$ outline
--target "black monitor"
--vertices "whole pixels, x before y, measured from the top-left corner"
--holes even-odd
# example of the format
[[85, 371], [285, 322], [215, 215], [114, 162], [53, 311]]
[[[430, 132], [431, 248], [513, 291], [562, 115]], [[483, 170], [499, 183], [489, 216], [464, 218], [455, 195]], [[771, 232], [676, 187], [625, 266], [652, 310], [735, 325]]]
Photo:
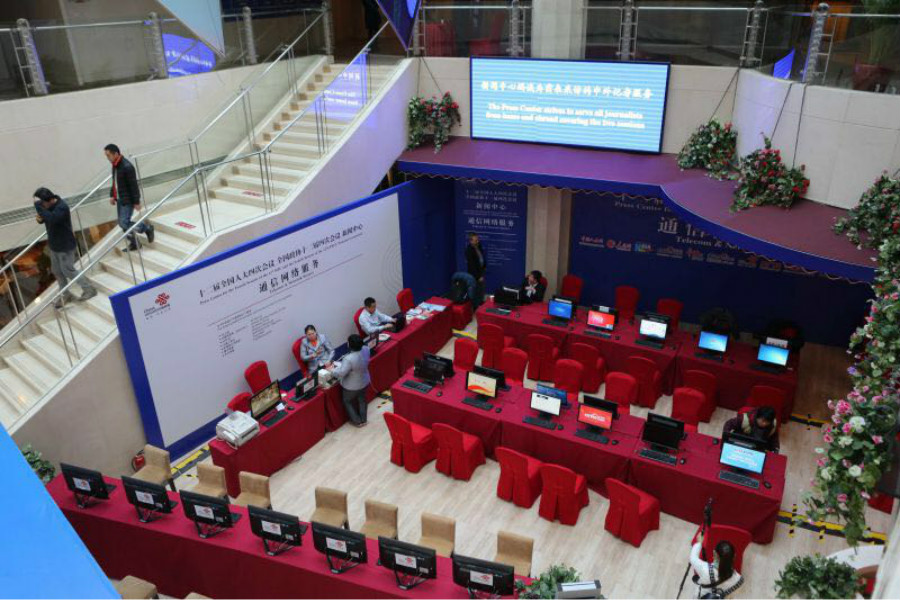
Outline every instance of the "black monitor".
[[423, 355], [424, 360], [434, 363], [436, 367], [439, 365], [443, 370], [443, 374], [444, 378], [448, 378], [453, 377], [455, 373], [452, 359], [440, 356], [426, 351]]
[[273, 409], [280, 403], [282, 399], [278, 380], [274, 380], [267, 386], [258, 392], [250, 399], [251, 415], [254, 419], [258, 420]]
[[565, 390], [538, 383], [536, 386], [536, 390], [540, 393], [560, 400], [562, 407], [569, 408], [568, 394]]
[[212, 537], [233, 526], [241, 518], [242, 514], [230, 512], [230, 505], [228, 501], [220, 497], [214, 497], [187, 491], [181, 491], [180, 495], [185, 516], [195, 523], [199, 537], [204, 538]]
[[332, 573], [340, 574], [358, 565], [367, 563], [367, 552], [366, 539], [363, 534], [340, 528], [312, 521], [313, 542], [316, 550], [325, 555]]
[[380, 340], [379, 333], [375, 332], [365, 337], [363, 341], [364, 345], [368, 347], [370, 351], [370, 355], [375, 353], [379, 344]]
[[558, 297], [555, 297], [548, 302], [548, 313], [551, 318], [555, 320], [568, 322], [573, 318], [575, 308], [574, 303], [567, 299], [562, 299]]
[[639, 331], [640, 336], [646, 339], [657, 340], [665, 340], [668, 330], [668, 319], [662, 319], [654, 317], [646, 316], [640, 320]]
[[484, 400], [496, 398], [499, 385], [498, 378], [474, 371], [467, 372], [466, 386], [466, 390], [475, 394], [477, 398]]
[[726, 441], [722, 443], [720, 454], [720, 463], [731, 470], [742, 474], [747, 473], [758, 475], [763, 473], [767, 455], [765, 451], [732, 443]]
[[585, 395], [583, 398], [584, 403], [590, 406], [608, 411], [612, 413], [614, 419], [619, 418], [619, 404], [616, 402], [592, 396]]
[[726, 432], [722, 437], [722, 442], [736, 445], [761, 451], [766, 451], [770, 450], [769, 442], [746, 434], [733, 432]]
[[453, 578], [454, 583], [467, 589], [471, 597], [475, 597], [474, 593], [479, 592], [496, 596], [510, 596], [514, 594], [514, 581], [515, 575], [513, 566], [454, 554], [452, 558]]
[[96, 500], [108, 500], [110, 492], [117, 486], [105, 482], [100, 472], [70, 465], [65, 463], [60, 463], [61, 470], [68, 489], [73, 492], [77, 505], [81, 508], [86, 508], [94, 504]]
[[618, 311], [614, 308], [598, 305], [594, 305], [588, 313], [587, 322], [588, 327], [599, 330], [609, 331], [613, 331], [618, 319]]
[[415, 359], [414, 364], [414, 377], [424, 382], [434, 386], [443, 383], [443, 365], [440, 366], [433, 362], [422, 359]]
[[318, 386], [318, 371], [312, 373], [307, 377], [303, 378], [297, 382], [295, 390], [295, 401], [307, 400], [313, 397], [316, 393]]
[[675, 419], [652, 413], [649, 413], [642, 434], [642, 440], [650, 444], [656, 449], [663, 451], [677, 451], [684, 432], [684, 423]]
[[379, 536], [378, 540], [379, 548], [379, 561], [381, 565], [393, 571], [399, 588], [403, 590], [408, 590], [413, 588], [427, 580], [436, 578], [437, 568], [436, 551], [430, 548], [399, 541], [395, 539]]
[[171, 513], [173, 508], [177, 506], [177, 502], [170, 500], [166, 487], [160, 484], [149, 482], [126, 476], [122, 476], [122, 483], [128, 502], [135, 506], [140, 521], [146, 523], [157, 520], [163, 514]]
[[499, 306], [514, 307], [522, 304], [520, 289], [507, 286], [503, 286], [496, 291], [494, 295], [494, 303]]
[[252, 533], [261, 538], [266, 552], [270, 556], [275, 556], [292, 547], [302, 545], [302, 537], [308, 528], [305, 524], [301, 524], [298, 517], [250, 505], [248, 509], [249, 520]]
[[505, 380], [505, 374], [502, 370], [475, 365], [471, 371], [497, 379], [497, 385], [499, 389], [504, 390], [509, 389]]

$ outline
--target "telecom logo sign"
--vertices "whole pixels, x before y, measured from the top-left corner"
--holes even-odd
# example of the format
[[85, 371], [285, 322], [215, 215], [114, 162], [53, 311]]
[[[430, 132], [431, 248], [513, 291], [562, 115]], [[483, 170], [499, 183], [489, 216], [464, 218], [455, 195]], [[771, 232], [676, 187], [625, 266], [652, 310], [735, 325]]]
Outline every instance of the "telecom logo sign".
[[149, 321], [162, 316], [171, 310], [171, 296], [167, 293], [161, 292], [156, 295], [153, 301], [153, 305], [144, 309], [143, 313], [145, 321]]

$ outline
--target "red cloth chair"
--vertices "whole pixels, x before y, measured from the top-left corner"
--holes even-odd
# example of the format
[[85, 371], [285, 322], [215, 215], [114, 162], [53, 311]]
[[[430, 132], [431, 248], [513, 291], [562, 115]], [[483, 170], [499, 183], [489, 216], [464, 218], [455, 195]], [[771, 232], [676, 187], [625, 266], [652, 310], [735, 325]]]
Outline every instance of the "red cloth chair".
[[431, 430], [426, 427], [413, 423], [402, 417], [393, 413], [387, 412], [383, 414], [392, 440], [391, 455], [391, 462], [399, 466], [403, 466], [409, 472], [418, 473], [424, 465], [435, 459], [437, 455], [437, 446], [435, 438]]
[[615, 306], [618, 312], [618, 318], [624, 320], [630, 320], [634, 318], [640, 296], [639, 290], [632, 286], [617, 286], [615, 289]]
[[542, 490], [539, 514], [542, 518], [552, 521], [558, 520], [564, 525], [576, 525], [581, 509], [589, 504], [586, 478], [565, 467], [553, 464], [543, 464], [541, 468]]
[[471, 302], [467, 301], [461, 304], [455, 304], [450, 307], [451, 312], [452, 328], [458, 330], [463, 330], [471, 322], [473, 315], [473, 310]]
[[549, 287], [549, 282], [547, 278], [543, 276], [539, 279], [539, 283], [543, 286], [545, 290]]
[[656, 364], [651, 360], [641, 356], [631, 356], [626, 359], [626, 371], [633, 376], [634, 376], [638, 383], [638, 405], [651, 408], [655, 408], [656, 403], [662, 392], [662, 376]]
[[[729, 542], [735, 550], [733, 565], [738, 572], [743, 573], [742, 564], [744, 553], [746, 549], [752, 541], [752, 535], [747, 531], [743, 529], [726, 525], [712, 524], [705, 534], [703, 542], [703, 548], [706, 554], [707, 560], [715, 556], [715, 548], [717, 544], [723, 541]], [[700, 532], [699, 528], [694, 537], [692, 544], [696, 542]]]
[[366, 337], [366, 333], [362, 328], [359, 321], [359, 318], [365, 307], [360, 307], [355, 313], [353, 319], [354, 325], [355, 325], [359, 335], [364, 338]]
[[617, 537], [639, 548], [648, 531], [659, 529], [660, 504], [656, 498], [649, 494], [613, 478], [607, 478], [605, 482], [610, 504], [605, 521], [605, 529]]
[[250, 402], [252, 395], [246, 392], [241, 392], [233, 397], [227, 404], [228, 409], [232, 411], [250, 412]]
[[703, 409], [700, 414], [700, 420], [704, 422], [709, 422], [717, 406], [716, 400], [717, 394], [717, 380], [714, 374], [700, 370], [685, 370], [683, 378], [683, 386], [701, 391], [704, 395], [705, 401]]
[[504, 348], [514, 347], [515, 343], [514, 338], [504, 335], [501, 327], [491, 324], [479, 324], [477, 334], [477, 341], [479, 346], [483, 351], [481, 361], [483, 366], [490, 368], [498, 368], [501, 353]]
[[686, 387], [679, 387], [674, 390], [673, 399], [672, 418], [682, 421], [686, 424], [690, 424], [696, 426], [699, 424], [701, 415], [704, 409], [706, 400], [704, 395], [701, 391]]
[[528, 378], [538, 381], [551, 381], [553, 378], [553, 367], [559, 356], [559, 350], [554, 344], [552, 338], [539, 334], [529, 334], [526, 338], [526, 348], [529, 360], [527, 372]]
[[893, 510], [894, 498], [884, 493], [877, 492], [870, 497], [867, 501], [867, 504], [871, 507], [884, 513], [891, 514]]
[[437, 460], [436, 467], [438, 471], [455, 479], [468, 481], [476, 468], [486, 462], [482, 442], [477, 436], [465, 433], [444, 423], [435, 423], [432, 428], [437, 444]]
[[404, 313], [414, 308], [415, 304], [412, 290], [409, 288], [404, 288], [397, 294], [396, 298], [400, 311]]
[[686, 422], [683, 426], [684, 428], [684, 432], [694, 433], [698, 433], [698, 426], [693, 424], [687, 423]]
[[454, 343], [454, 352], [453, 365], [458, 369], [464, 371], [471, 371], [476, 363], [477, 357], [479, 350], [478, 343], [472, 339], [464, 337], [458, 337]]
[[619, 406], [619, 410], [626, 414], [630, 414], [630, 405], [637, 403], [638, 386], [638, 382], [633, 376], [626, 373], [613, 371], [609, 373], [606, 378], [606, 385], [604, 395], [605, 399], [616, 402]]
[[682, 302], [676, 299], [668, 298], [662, 298], [657, 301], [656, 312], [670, 317], [669, 330], [670, 332], [679, 330], [678, 329], [681, 314], [684, 306]]
[[738, 412], [746, 412], [743, 408], [754, 408], [762, 406], [769, 406], [773, 408], [778, 416], [779, 423], [785, 419], [784, 409], [786, 402], [786, 392], [778, 388], [766, 385], [754, 385], [751, 389], [744, 407]]
[[304, 338], [298, 338], [292, 346], [292, 352], [299, 366], [299, 368], [304, 378], [309, 376], [308, 368], [306, 363], [301, 357], [301, 349], [302, 343]]
[[516, 348], [504, 348], [501, 353], [500, 366], [504, 374], [507, 385], [523, 385], [528, 359], [528, 354], [523, 350]]
[[597, 393], [606, 376], [606, 367], [604, 359], [601, 357], [599, 349], [588, 344], [580, 343], [572, 343], [570, 355], [572, 359], [577, 361], [583, 366], [582, 391], [592, 394]]
[[245, 379], [250, 387], [253, 394], [257, 393], [272, 383], [266, 361], [256, 361], [249, 366], [245, 371]]
[[553, 384], [555, 388], [566, 390], [569, 404], [578, 404], [579, 394], [582, 387], [583, 373], [583, 367], [578, 361], [570, 359], [560, 359], [555, 362], [553, 373]]
[[506, 501], [511, 501], [514, 505], [524, 508], [531, 508], [541, 491], [541, 462], [525, 454], [503, 447], [496, 447], [495, 455], [500, 465], [501, 470], [497, 488], [497, 496]]
[[583, 279], [575, 275], [568, 274], [563, 277], [561, 286], [560, 295], [574, 300], [576, 304], [580, 303], [581, 296], [584, 283]]

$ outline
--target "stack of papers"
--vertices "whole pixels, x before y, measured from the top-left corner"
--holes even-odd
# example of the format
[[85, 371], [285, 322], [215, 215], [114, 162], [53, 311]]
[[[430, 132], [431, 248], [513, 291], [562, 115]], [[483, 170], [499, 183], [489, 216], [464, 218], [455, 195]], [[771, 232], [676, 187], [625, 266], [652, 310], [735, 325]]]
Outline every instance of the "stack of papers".
[[443, 312], [447, 307], [443, 305], [434, 304], [426, 302], [423, 302], [417, 307], [425, 311], [438, 312]]

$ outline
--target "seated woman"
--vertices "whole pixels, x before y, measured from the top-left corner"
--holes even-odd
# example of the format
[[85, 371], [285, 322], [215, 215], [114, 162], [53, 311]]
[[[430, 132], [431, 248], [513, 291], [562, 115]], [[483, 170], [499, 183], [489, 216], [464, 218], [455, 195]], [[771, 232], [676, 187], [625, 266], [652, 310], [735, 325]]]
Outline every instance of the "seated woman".
[[529, 303], [542, 302], [546, 291], [546, 287], [542, 282], [543, 275], [540, 271], [534, 270], [527, 274], [520, 288], [520, 292], [523, 303]]
[[334, 357], [334, 349], [324, 334], [319, 334], [314, 326], [310, 324], [305, 327], [305, 337], [302, 342], [300, 350], [301, 359], [306, 363], [310, 376], [321, 368], [329, 367]]

